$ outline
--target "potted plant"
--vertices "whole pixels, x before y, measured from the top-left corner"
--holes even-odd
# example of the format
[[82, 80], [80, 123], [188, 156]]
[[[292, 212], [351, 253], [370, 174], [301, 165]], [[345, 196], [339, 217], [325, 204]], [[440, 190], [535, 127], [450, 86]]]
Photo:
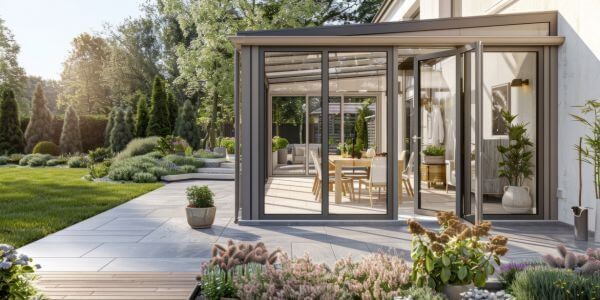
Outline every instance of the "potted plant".
[[287, 162], [287, 156], [288, 152], [287, 147], [289, 143], [287, 139], [278, 136], [274, 136], [272, 139], [272, 148], [274, 157], [273, 160], [274, 165], [281, 164], [286, 164]]
[[423, 163], [428, 164], [444, 164], [445, 162], [445, 148], [442, 146], [441, 146], [432, 145], [428, 146], [422, 151], [423, 155]]
[[193, 228], [210, 228], [215, 220], [216, 208], [214, 205], [214, 193], [205, 185], [203, 186], [191, 186], [187, 188], [186, 193], [189, 204], [186, 208], [186, 215], [188, 224]]
[[411, 274], [411, 280], [414, 285], [422, 287], [426, 286], [445, 293], [449, 299], [460, 299], [460, 293], [464, 292], [473, 286], [484, 287], [488, 277], [494, 274], [495, 266], [500, 266], [500, 257], [506, 254], [508, 250], [507, 245], [508, 239], [502, 235], [490, 236], [491, 223], [487, 221], [471, 226], [464, 223], [452, 212], [437, 212], [437, 220], [441, 227], [439, 231], [427, 230], [415, 220], [408, 220], [409, 230], [413, 236], [411, 247], [411, 257], [413, 261], [413, 266]]
[[[583, 137], [583, 141], [586, 145], [578, 148], [581, 154], [581, 160], [593, 166], [594, 172], [594, 182], [596, 203], [595, 218], [595, 231], [594, 238], [595, 242], [600, 242], [600, 170], [600, 101], [595, 99], [593, 100], [588, 100], [583, 106], [578, 106], [583, 116], [571, 114], [574, 120], [582, 124], [590, 130], [591, 134]], [[589, 122], [584, 116], [591, 113], [594, 118]], [[581, 206], [581, 201], [579, 205]]]
[[571, 207], [574, 217], [574, 226], [575, 240], [584, 241], [588, 241], [588, 209], [582, 206], [582, 142], [583, 138], [580, 137], [579, 141], [579, 145], [575, 147], [578, 153], [578, 171], [579, 169], [578, 177], [579, 181], [578, 198], [578, 206], [573, 206]]
[[533, 144], [527, 135], [526, 123], [513, 123], [517, 116], [507, 111], [502, 111], [502, 116], [506, 124], [508, 132], [508, 146], [498, 145], [497, 149], [502, 157], [499, 163], [499, 176], [508, 179], [509, 185], [504, 187], [504, 194], [502, 198], [502, 205], [505, 211], [509, 213], [530, 213], [532, 208], [532, 202], [529, 187], [524, 185], [526, 179], [530, 178], [533, 173], [532, 170]]

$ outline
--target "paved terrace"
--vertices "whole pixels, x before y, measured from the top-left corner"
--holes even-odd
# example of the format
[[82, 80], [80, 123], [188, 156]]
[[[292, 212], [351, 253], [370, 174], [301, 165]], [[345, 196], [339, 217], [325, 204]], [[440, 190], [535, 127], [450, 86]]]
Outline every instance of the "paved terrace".
[[[201, 262], [209, 258], [211, 245], [215, 243], [225, 243], [231, 239], [238, 241], [264, 241], [269, 249], [280, 248], [294, 256], [300, 256], [307, 252], [318, 261], [329, 263], [348, 255], [355, 257], [380, 250], [399, 254], [408, 258], [411, 237], [406, 226], [240, 226], [233, 222], [234, 184], [230, 181], [190, 181], [170, 184], [89, 219], [74, 225], [23, 247], [19, 250], [33, 257], [43, 266], [43, 271], [84, 271], [117, 272], [121, 271], [150, 272], [195, 272], [199, 270]], [[538, 259], [541, 254], [554, 253], [556, 245], [564, 243], [572, 248], [582, 250], [594, 246], [592, 242], [574, 242], [571, 227], [555, 222], [535, 222], [517, 225], [498, 221], [494, 226], [496, 233], [500, 232], [508, 236], [510, 249], [507, 260]], [[217, 216], [212, 229], [194, 230], [187, 225], [185, 215], [185, 188], [195, 184], [207, 184], [216, 194]]]

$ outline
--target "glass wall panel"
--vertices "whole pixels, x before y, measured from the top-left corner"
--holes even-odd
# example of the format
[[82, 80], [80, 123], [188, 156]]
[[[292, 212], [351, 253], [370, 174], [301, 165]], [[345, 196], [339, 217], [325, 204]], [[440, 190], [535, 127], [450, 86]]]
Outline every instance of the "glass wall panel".
[[[481, 159], [482, 163], [481, 183], [483, 198], [483, 214], [537, 214], [536, 187], [536, 150], [537, 56], [537, 52], [483, 52], [483, 102]], [[518, 146], [525, 140], [531, 141], [531, 145], [522, 148]], [[507, 122], [508, 113], [514, 117], [512, 123]], [[521, 128], [525, 130], [522, 135], [516, 134]]]
[[265, 214], [321, 214], [321, 195], [319, 194], [322, 177], [318, 168], [321, 164], [321, 146], [322, 128], [321, 105], [321, 52], [266, 52], [264, 59], [264, 72], [265, 94], [268, 100], [267, 129], [269, 156], [266, 162], [268, 172], [268, 176], [265, 188]]
[[387, 72], [387, 52], [329, 52], [329, 88], [330, 98], [335, 100], [329, 107], [330, 114], [340, 112], [340, 127], [339, 143], [335, 152], [331, 151], [327, 159], [329, 166], [329, 214], [387, 214], [387, 128], [386, 124], [387, 104], [386, 86]]
[[455, 211], [456, 205], [456, 192], [455, 188], [457, 184], [456, 171], [456, 116], [456, 56], [432, 59], [421, 62], [419, 73], [421, 102], [419, 106], [420, 121], [418, 126], [420, 131], [420, 143], [419, 168], [420, 172], [419, 185], [419, 208], [438, 211]]

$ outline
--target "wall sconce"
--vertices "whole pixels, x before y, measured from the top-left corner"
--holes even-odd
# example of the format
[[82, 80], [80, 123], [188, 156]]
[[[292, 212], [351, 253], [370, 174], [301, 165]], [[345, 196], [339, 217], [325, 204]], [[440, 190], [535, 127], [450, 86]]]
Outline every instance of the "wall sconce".
[[524, 85], [529, 85], [529, 80], [527, 79], [523, 79], [517, 78], [512, 80], [510, 85], [512, 86], [510, 87], [520, 87]]

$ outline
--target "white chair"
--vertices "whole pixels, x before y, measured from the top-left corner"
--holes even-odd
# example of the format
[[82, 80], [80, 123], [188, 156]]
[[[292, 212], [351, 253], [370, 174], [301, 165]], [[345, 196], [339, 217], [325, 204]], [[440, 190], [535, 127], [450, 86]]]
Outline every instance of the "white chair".
[[411, 177], [413, 174], [414, 152], [411, 152], [411, 154], [407, 164], [406, 163], [405, 168], [402, 174], [402, 183], [406, 189], [407, 193], [410, 197], [414, 197], [414, 191], [412, 187], [411, 181]]
[[386, 157], [373, 157], [371, 164], [369, 178], [367, 179], [359, 179], [359, 202], [362, 192], [362, 185], [364, 185], [368, 188], [371, 208], [373, 206], [372, 188], [378, 188], [378, 198], [382, 197], [381, 196], [381, 191], [382, 187], [385, 190], [387, 183], [386, 163], [387, 161]]
[[[310, 150], [310, 155], [313, 161], [315, 169], [317, 174], [313, 183], [313, 188], [312, 190], [316, 201], [321, 201], [322, 197], [322, 173], [320, 159], [314, 150]], [[342, 192], [345, 194], [349, 194], [351, 201], [354, 201], [354, 193], [352, 185], [353, 181], [349, 178], [343, 177], [341, 178], [342, 188]], [[329, 190], [333, 190], [333, 188], [335, 181], [335, 176], [330, 175], [328, 179], [328, 186]]]

